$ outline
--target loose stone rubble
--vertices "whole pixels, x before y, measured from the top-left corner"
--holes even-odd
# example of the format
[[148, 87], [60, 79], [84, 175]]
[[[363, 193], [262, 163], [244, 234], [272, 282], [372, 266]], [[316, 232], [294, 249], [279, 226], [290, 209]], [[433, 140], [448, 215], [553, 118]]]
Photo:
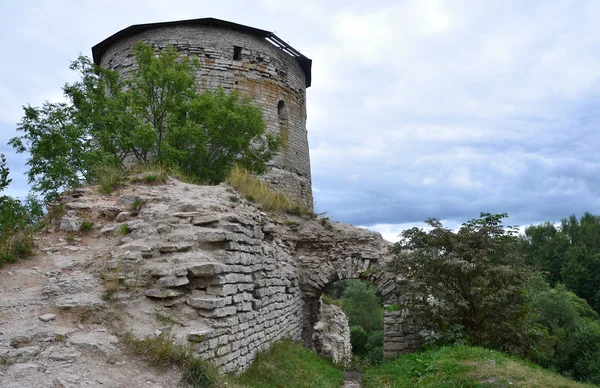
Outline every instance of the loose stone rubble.
[[313, 343], [317, 352], [321, 355], [332, 359], [333, 363], [346, 367], [352, 362], [352, 347], [350, 341], [350, 331], [347, 317], [339, 306], [325, 304], [321, 300], [321, 306], [319, 312], [319, 320], [314, 327], [313, 339]]
[[[361, 278], [374, 282], [382, 292], [386, 306], [400, 302], [403, 280], [380, 270], [389, 246], [377, 233], [329, 221], [262, 212], [255, 203], [230, 199], [238, 195], [226, 185], [209, 187], [191, 185], [169, 178], [168, 184], [159, 186], [131, 186], [109, 196], [100, 196], [94, 188], [79, 189], [63, 196], [56, 209], [64, 209], [65, 215], [55, 220], [49, 232], [38, 235], [39, 256], [0, 271], [0, 385], [19, 387], [53, 386], [53, 378], [65, 386], [80, 386], [86, 380], [109, 386], [168, 386], [174, 372], [158, 373], [147, 368], [132, 377], [129, 362], [135, 363], [119, 342], [119, 336], [125, 333], [141, 338], [167, 333], [176, 341], [193, 349], [200, 357], [209, 359], [224, 372], [239, 372], [247, 368], [258, 352], [266, 350], [276, 341], [283, 338], [301, 340], [309, 347], [323, 349], [318, 332], [321, 292], [328, 283], [344, 278]], [[386, 311], [384, 353], [389, 357], [418, 347], [415, 331], [400, 311]], [[334, 358], [345, 359], [349, 351], [344, 345], [330, 351]], [[95, 223], [91, 231], [71, 232], [86, 221]], [[138, 212], [130, 208], [133, 202], [145, 204]], [[44, 323], [40, 318], [48, 313], [56, 316]]]

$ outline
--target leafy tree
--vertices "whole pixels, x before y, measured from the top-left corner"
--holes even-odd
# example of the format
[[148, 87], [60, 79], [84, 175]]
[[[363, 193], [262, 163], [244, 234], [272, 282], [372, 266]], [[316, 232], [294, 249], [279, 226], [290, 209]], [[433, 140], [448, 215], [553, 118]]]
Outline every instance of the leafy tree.
[[6, 158], [4, 154], [0, 154], [0, 192], [1, 192], [10, 184], [12, 180], [8, 178], [9, 172], [9, 170], [6, 164]]
[[265, 173], [267, 163], [279, 149], [281, 139], [266, 132], [261, 111], [252, 105], [248, 97], [243, 97], [236, 93], [227, 94], [221, 90], [199, 94], [196, 89], [195, 74], [199, 67], [199, 61], [180, 56], [172, 46], [156, 53], [152, 47], [141, 42], [134, 46], [136, 65], [128, 77], [122, 78], [117, 72], [95, 66], [89, 58], [81, 57], [71, 64], [71, 69], [79, 72], [81, 80], [63, 88], [67, 103], [46, 103], [39, 107], [24, 106], [25, 114], [17, 129], [25, 134], [10, 140], [10, 144], [19, 152], [30, 152], [28, 177], [33, 190], [42, 194], [48, 201], [66, 187], [94, 182], [96, 172], [100, 166], [158, 163], [170, 167], [175, 167], [208, 183], [221, 183], [235, 163], [255, 173]]
[[559, 283], [555, 288], [551, 288], [546, 285], [537, 285], [530, 290], [528, 297], [529, 303], [533, 311], [530, 325], [541, 327], [546, 333], [534, 347], [530, 358], [544, 367], [552, 368], [578, 379], [588, 381], [596, 384], [600, 383], [600, 323], [598, 313], [593, 310], [584, 299], [577, 296], [563, 285]]
[[382, 302], [377, 293], [377, 289], [373, 284], [358, 280], [349, 283], [343, 294], [343, 308], [344, 312], [348, 318], [350, 327], [357, 325], [360, 326], [368, 333], [376, 330], [380, 330], [383, 324], [383, 311]]
[[548, 223], [528, 227], [522, 239], [521, 248], [526, 257], [528, 263], [535, 265], [547, 274], [547, 278], [552, 285], [562, 282], [572, 291], [587, 301], [596, 311], [600, 313], [600, 217], [591, 214], [586, 212], [579, 220], [573, 215], [567, 219], [563, 219], [558, 227]]
[[501, 221], [508, 215], [483, 213], [479, 218], [468, 221], [456, 232], [444, 227], [437, 219], [427, 219], [430, 230], [414, 228], [404, 231], [401, 240], [392, 247], [394, 257], [389, 268], [393, 271], [405, 275], [411, 280], [406, 287], [405, 304], [419, 327], [427, 328], [430, 335], [426, 340], [452, 342], [470, 341], [475, 344], [521, 353], [527, 349], [531, 340], [525, 326], [529, 310], [526, 301], [526, 286], [533, 275], [519, 251], [516, 228], [504, 228]]

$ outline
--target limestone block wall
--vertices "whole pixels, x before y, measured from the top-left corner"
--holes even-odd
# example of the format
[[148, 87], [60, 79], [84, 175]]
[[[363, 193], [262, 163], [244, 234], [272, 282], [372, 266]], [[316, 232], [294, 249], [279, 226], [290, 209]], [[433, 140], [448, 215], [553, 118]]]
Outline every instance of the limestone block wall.
[[132, 70], [135, 61], [131, 53], [132, 46], [139, 41], [143, 41], [158, 49], [163, 49], [171, 44], [181, 53], [201, 60], [202, 67], [197, 76], [199, 90], [215, 89], [220, 86], [226, 90], [237, 90], [251, 97], [256, 105], [261, 108], [268, 132], [281, 135], [283, 145], [280, 153], [271, 161], [271, 173], [267, 174], [264, 179], [278, 189], [293, 198], [297, 198], [312, 208], [312, 196], [309, 152], [306, 127], [306, 75], [295, 58], [287, 54], [264, 39], [242, 32], [215, 26], [194, 26], [186, 25], [151, 29], [122, 39], [113, 44], [102, 56], [100, 64], [104, 67], [115, 69], [123, 74]]
[[350, 341], [350, 330], [348, 320], [341, 307], [333, 305], [324, 304], [321, 299], [318, 316], [319, 320], [313, 328], [313, 342], [316, 352], [324, 357], [330, 358], [334, 364], [337, 364], [345, 367], [349, 366], [352, 360], [352, 347]]
[[[128, 187], [111, 196], [102, 196], [91, 188], [77, 190], [77, 195], [63, 197], [61, 208], [68, 209], [67, 213], [55, 223], [55, 228], [71, 233], [76, 232], [85, 220], [94, 221], [95, 235], [87, 238], [101, 253], [90, 259], [98, 270], [97, 286], [105, 288], [103, 296], [96, 289], [83, 293], [88, 282], [82, 274], [66, 288], [82, 294], [67, 300], [57, 299], [56, 306], [68, 306], [76, 301], [118, 307], [120, 333], [129, 332], [138, 338], [153, 337], [164, 332], [183, 345], [189, 346], [201, 357], [210, 360], [225, 372], [240, 372], [247, 368], [259, 351], [267, 350], [275, 342], [284, 338], [303, 341], [307, 347], [323, 352], [327, 350], [326, 331], [319, 322], [328, 312], [321, 309], [320, 295], [327, 284], [340, 279], [358, 278], [373, 282], [383, 294], [386, 308], [401, 302], [403, 279], [384, 271], [388, 244], [378, 233], [330, 221], [261, 212], [255, 204], [241, 199], [228, 185], [210, 186], [189, 185], [169, 177], [168, 185]], [[408, 317], [391, 309], [384, 316], [384, 353], [387, 358], [418, 348], [418, 336]], [[338, 354], [348, 353], [342, 340]], [[63, 279], [55, 282], [63, 288]], [[49, 288], [47, 293], [55, 293], [55, 288]]]

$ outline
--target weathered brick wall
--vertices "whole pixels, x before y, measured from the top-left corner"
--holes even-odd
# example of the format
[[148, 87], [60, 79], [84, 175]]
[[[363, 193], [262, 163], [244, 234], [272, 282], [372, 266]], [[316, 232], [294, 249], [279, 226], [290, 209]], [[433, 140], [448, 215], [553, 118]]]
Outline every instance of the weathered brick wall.
[[[135, 62], [130, 50], [134, 44], [141, 40], [160, 50], [172, 45], [180, 52], [199, 59], [203, 65], [197, 76], [199, 90], [214, 89], [220, 86], [226, 90], [237, 90], [250, 96], [256, 105], [261, 108], [268, 130], [272, 133], [281, 134], [283, 145], [281, 152], [271, 162], [271, 171], [264, 179], [278, 189], [293, 198], [297, 198], [312, 208], [312, 195], [309, 153], [306, 126], [306, 83], [305, 74], [297, 60], [263, 39], [237, 31], [224, 28], [208, 26], [178, 26], [152, 29], [123, 39], [112, 45], [103, 55], [100, 62], [101, 66], [115, 69], [122, 73], [130, 71]], [[241, 60], [234, 60], [234, 46], [241, 47]]]

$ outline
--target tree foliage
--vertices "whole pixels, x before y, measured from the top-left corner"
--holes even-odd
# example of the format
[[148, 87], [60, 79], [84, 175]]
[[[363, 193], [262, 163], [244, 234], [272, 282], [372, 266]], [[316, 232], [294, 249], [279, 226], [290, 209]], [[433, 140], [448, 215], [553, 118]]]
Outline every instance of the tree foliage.
[[201, 94], [197, 93], [195, 75], [200, 66], [197, 60], [180, 56], [172, 46], [156, 53], [152, 47], [140, 42], [133, 49], [136, 65], [128, 77], [120, 77], [117, 72], [95, 66], [89, 58], [81, 57], [71, 64], [71, 69], [80, 73], [80, 80], [63, 88], [66, 103], [46, 103], [39, 107], [24, 106], [24, 116], [17, 129], [24, 134], [9, 141], [18, 152], [30, 152], [28, 177], [33, 189], [49, 200], [66, 187], [93, 182], [99, 166], [155, 163], [177, 168], [208, 183], [218, 183], [224, 180], [228, 172], [236, 163], [255, 173], [265, 173], [267, 163], [276, 153], [280, 144], [280, 138], [266, 132], [261, 111], [252, 105], [249, 98], [236, 92], [226, 93], [221, 89]]
[[6, 156], [4, 154], [0, 154], [0, 192], [1, 192], [7, 187], [8, 187], [12, 180], [8, 178], [9, 174], [9, 170], [7, 166]]
[[373, 284], [358, 280], [350, 282], [348, 286], [344, 291], [342, 299], [344, 312], [348, 318], [350, 327], [357, 325], [361, 327], [368, 333], [381, 329], [383, 324], [383, 311], [382, 302], [377, 293], [377, 289]]
[[545, 273], [548, 280], [552, 285], [561, 282], [577, 295], [585, 299], [596, 311], [600, 313], [600, 217], [586, 213], [579, 220], [573, 215], [567, 219], [563, 219], [558, 227], [550, 223], [531, 226], [526, 229], [521, 244], [521, 248], [526, 257], [527, 262], [537, 267]]
[[600, 383], [600, 323], [598, 313], [593, 310], [584, 299], [580, 298], [570, 291], [563, 285], [558, 283], [554, 289], [544, 284], [531, 289], [528, 298], [533, 313], [530, 325], [535, 325], [544, 330], [545, 334], [536, 345], [531, 353], [531, 359], [545, 367], [552, 368], [581, 380], [589, 381], [596, 384]]
[[[0, 197], [0, 266], [8, 262], [13, 262], [18, 258], [22, 258], [32, 254], [32, 239], [30, 231], [31, 226], [37, 222], [43, 214], [42, 206], [30, 195], [24, 202], [9, 196], [4, 195]], [[0, 191], [3, 191], [11, 183], [5, 155], [0, 154]]]
[[519, 352], [530, 343], [525, 325], [529, 309], [526, 302], [526, 286], [532, 275], [518, 249], [518, 241], [515, 228], [503, 227], [502, 220], [508, 215], [483, 213], [479, 218], [468, 221], [456, 232], [444, 227], [440, 221], [433, 219], [426, 220], [430, 230], [414, 228], [404, 231], [401, 240], [392, 247], [394, 258], [390, 265], [392, 271], [403, 274], [411, 280], [406, 287], [405, 304], [419, 327], [427, 328], [425, 340], [452, 342], [470, 341], [474, 344]]

